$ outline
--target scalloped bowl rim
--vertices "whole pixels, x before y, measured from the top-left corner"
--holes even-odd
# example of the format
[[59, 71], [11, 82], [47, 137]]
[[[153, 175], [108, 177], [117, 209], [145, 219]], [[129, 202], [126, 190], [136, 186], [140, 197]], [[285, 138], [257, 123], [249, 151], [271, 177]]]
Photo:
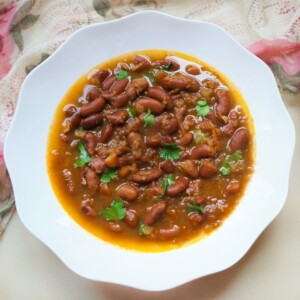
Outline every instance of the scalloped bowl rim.
[[[25, 227], [43, 242], [74, 272], [86, 278], [94, 280], [119, 284], [150, 291], [166, 290], [200, 277], [224, 270], [241, 259], [261, 233], [283, 208], [287, 194], [290, 168], [295, 142], [295, 129], [282, 101], [273, 75], [266, 65], [236, 42], [228, 33], [216, 25], [205, 22], [187, 20], [153, 11], [146, 11], [133, 14], [123, 18], [103, 23], [90, 25], [75, 32], [62, 44], [58, 50], [29, 74], [22, 85], [15, 114], [5, 140], [4, 155], [11, 178], [14, 190], [18, 214]], [[46, 146], [50, 125], [58, 104], [68, 89], [78, 78], [100, 62], [123, 53], [143, 49], [167, 49], [180, 51], [198, 57], [223, 73], [234, 82], [241, 91], [248, 104], [254, 120], [256, 145], [256, 155], [255, 172], [239, 205], [221, 227], [199, 243], [167, 252], [155, 253], [147, 253], [131, 251], [114, 246], [100, 240], [82, 229], [63, 209], [57, 200], [49, 182], [46, 167]], [[285, 157], [281, 156], [280, 146], [285, 144]], [[281, 135], [280, 145], [274, 135]], [[272, 172], [275, 160], [277, 172]], [[217, 46], [222, 45], [222, 56]], [[30, 139], [25, 138], [27, 134], [31, 135]], [[273, 110], [271, 114], [269, 104]]]

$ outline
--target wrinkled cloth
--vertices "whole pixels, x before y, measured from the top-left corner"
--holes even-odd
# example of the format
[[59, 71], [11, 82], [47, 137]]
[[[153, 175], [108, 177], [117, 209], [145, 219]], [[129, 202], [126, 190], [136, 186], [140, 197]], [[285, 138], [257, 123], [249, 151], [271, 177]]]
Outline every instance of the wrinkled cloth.
[[13, 116], [16, 106], [20, 88], [25, 77], [39, 64], [51, 55], [71, 33], [84, 26], [94, 23], [100, 23], [127, 15], [138, 11], [151, 9], [194, 20], [202, 20], [214, 23], [222, 27], [242, 44], [268, 64], [272, 70], [281, 90], [296, 93], [300, 93], [300, 52], [299, 48], [300, 34], [300, 2], [296, 0], [242, 0], [209, 0], [205, 1], [181, 0], [83, 0], [36, 0], [10, 1], [0, 1], [0, 237], [14, 209], [14, 200], [9, 179], [3, 159], [3, 142]]

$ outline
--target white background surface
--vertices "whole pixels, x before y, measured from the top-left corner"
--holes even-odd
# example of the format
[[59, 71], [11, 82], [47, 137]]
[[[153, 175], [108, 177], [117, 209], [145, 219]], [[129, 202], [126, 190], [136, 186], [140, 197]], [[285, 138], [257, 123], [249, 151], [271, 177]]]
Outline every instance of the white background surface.
[[[146, 292], [116, 285], [95, 282], [84, 279], [73, 273], [45, 246], [25, 229], [16, 213], [9, 225], [0, 243], [0, 300], [82, 300], [114, 300], [141, 299], [145, 300], [160, 299], [192, 299], [251, 300], [269, 299], [276, 300], [300, 300], [300, 175], [300, 96], [293, 96], [287, 95], [284, 101], [293, 120], [296, 130], [296, 146], [291, 170], [289, 190], [286, 203], [280, 214], [263, 233], [242, 260], [232, 267], [222, 272], [199, 279], [174, 289], [162, 292]], [[199, 257], [199, 269], [202, 261], [206, 257]], [[131, 270], [124, 270], [119, 271], [125, 274]], [[282, 145], [282, 155], [284, 155], [284, 145]], [[159, 266], [156, 274], [159, 276]], [[273, 170], [276, 172], [276, 165]]]

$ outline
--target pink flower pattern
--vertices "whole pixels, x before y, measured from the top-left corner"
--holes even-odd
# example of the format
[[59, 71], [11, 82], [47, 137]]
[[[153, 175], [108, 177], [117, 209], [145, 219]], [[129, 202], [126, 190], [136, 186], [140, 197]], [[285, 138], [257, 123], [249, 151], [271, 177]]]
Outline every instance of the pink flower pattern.
[[14, 47], [14, 43], [9, 31], [11, 22], [13, 21], [16, 12], [17, 6], [12, 3], [11, 3], [1, 9], [0, 12], [0, 80], [8, 73], [12, 66], [10, 60], [12, 52], [13, 54]]

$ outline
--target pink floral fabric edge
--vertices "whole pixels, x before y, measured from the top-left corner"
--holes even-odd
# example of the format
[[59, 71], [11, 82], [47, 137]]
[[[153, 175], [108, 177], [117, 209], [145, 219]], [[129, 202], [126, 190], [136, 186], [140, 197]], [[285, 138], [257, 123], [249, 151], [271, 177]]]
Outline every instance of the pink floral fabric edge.
[[14, 49], [14, 42], [10, 33], [10, 26], [14, 18], [16, 13], [17, 7], [15, 4], [11, 3], [1, 9], [0, 12], [0, 68], [0, 80], [8, 73], [12, 66], [10, 60], [12, 54]]
[[257, 56], [270, 66], [277, 80], [279, 87], [283, 89], [296, 94], [300, 92], [300, 43], [292, 42], [287, 40], [281, 39], [268, 40], [264, 39], [249, 46], [248, 50]]

